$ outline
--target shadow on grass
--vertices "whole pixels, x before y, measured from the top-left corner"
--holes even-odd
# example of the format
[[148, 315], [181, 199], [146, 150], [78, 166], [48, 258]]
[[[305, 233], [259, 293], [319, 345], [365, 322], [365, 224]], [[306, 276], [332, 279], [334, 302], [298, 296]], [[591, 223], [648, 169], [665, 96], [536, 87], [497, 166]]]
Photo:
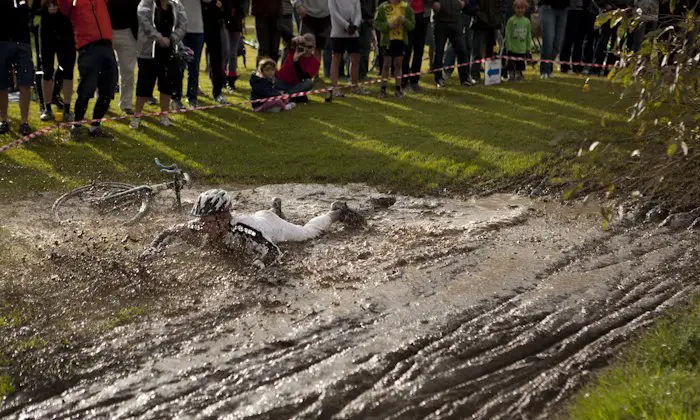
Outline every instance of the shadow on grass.
[[156, 182], [164, 179], [152, 164], [154, 158], [179, 164], [201, 183], [255, 184], [275, 182], [365, 182], [401, 190], [425, 190], [441, 185], [468, 182], [474, 176], [501, 177], [522, 173], [535, 167], [551, 149], [550, 141], [562, 132], [601, 131], [600, 121], [603, 114], [609, 123], [606, 129], [611, 132], [628, 130], [623, 111], [610, 84], [596, 80], [590, 93], [583, 94], [580, 87], [584, 78], [566, 77], [545, 82], [533, 81], [489, 87], [426, 89], [424, 93], [408, 95], [404, 100], [381, 100], [373, 96], [350, 96], [325, 106], [318, 97], [292, 111], [275, 114], [255, 113], [239, 105], [201, 112], [190, 112], [173, 116], [174, 127], [162, 127], [155, 118], [145, 118], [140, 130], [130, 130], [125, 120], [106, 125], [115, 133], [115, 141], [87, 140], [80, 142], [62, 142], [67, 133], [50, 133], [47, 137], [0, 155], [0, 197], [24, 191], [65, 189], [94, 180], [117, 180], [127, 182]]

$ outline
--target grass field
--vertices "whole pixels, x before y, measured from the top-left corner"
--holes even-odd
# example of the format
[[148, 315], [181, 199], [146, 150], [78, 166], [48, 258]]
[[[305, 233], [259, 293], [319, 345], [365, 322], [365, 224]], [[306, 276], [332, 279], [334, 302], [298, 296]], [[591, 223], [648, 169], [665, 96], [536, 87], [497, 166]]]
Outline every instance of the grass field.
[[[502, 179], [537, 170], [542, 160], [552, 152], [551, 141], [556, 138], [573, 138], [589, 132], [599, 140], [612, 140], [630, 131], [613, 85], [605, 79], [591, 79], [591, 92], [583, 93], [584, 77], [561, 75], [542, 82], [531, 72], [527, 82], [463, 88], [453, 78], [446, 89], [437, 90], [428, 82], [424, 93], [408, 95], [404, 100], [377, 100], [378, 86], [371, 86], [372, 96], [353, 96], [325, 105], [320, 97], [312, 97], [311, 103], [287, 113], [275, 114], [253, 113], [248, 105], [176, 115], [174, 127], [163, 128], [154, 117], [146, 120], [139, 131], [128, 129], [128, 120], [108, 123], [107, 127], [117, 135], [114, 141], [67, 142], [67, 130], [55, 131], [22, 147], [0, 154], [0, 198], [35, 190], [63, 190], [94, 180], [144, 181], [161, 179], [152, 162], [154, 158], [177, 163], [191, 172], [199, 183], [256, 184], [286, 182], [362, 182], [403, 191], [423, 191], [443, 187], [458, 190], [470, 189], [481, 179]], [[241, 92], [228, 96], [231, 102], [240, 103], [248, 98], [248, 70], [238, 83]], [[42, 127], [37, 104], [33, 102], [30, 122], [35, 130]], [[17, 105], [11, 103], [12, 129], [17, 129]], [[200, 85], [210, 95], [209, 79], [201, 72]], [[18, 137], [16, 133], [0, 137], [0, 144], [6, 144]], [[604, 115], [607, 122], [605, 130], [599, 123]], [[151, 106], [145, 110], [151, 112], [159, 108]], [[249, 54], [249, 66], [255, 55]], [[202, 103], [212, 103], [209, 96]], [[112, 111], [118, 108], [113, 100]]]
[[590, 385], [580, 392], [571, 407], [570, 414], [573, 419], [589, 420], [598, 419], [700, 419], [700, 294], [696, 294], [685, 310], [676, 310], [643, 335], [640, 341], [631, 345], [617, 363], [601, 372]]

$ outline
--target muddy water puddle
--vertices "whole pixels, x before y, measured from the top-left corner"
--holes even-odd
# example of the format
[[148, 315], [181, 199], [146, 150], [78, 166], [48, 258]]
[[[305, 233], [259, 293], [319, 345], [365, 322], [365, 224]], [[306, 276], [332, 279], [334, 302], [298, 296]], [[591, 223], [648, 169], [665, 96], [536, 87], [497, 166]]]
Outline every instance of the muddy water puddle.
[[[282, 264], [256, 271], [246, 260], [204, 249], [189, 249], [144, 261], [137, 257], [158, 230], [185, 219], [161, 203], [147, 219], [135, 227], [85, 226], [55, 227], [44, 213], [22, 211], [42, 203], [48, 209], [55, 195], [41, 195], [32, 200], [1, 206], [0, 244], [3, 248], [3, 301], [24, 308], [43, 302], [14, 334], [45, 337], [45, 350], [16, 352], [13, 372], [24, 374], [23, 390], [2, 405], [0, 414], [12, 417], [76, 416], [142, 417], [325, 418], [505, 418], [546, 416], [571, 394], [590, 370], [604, 364], [623, 340], [698, 287], [693, 272], [697, 258], [694, 235], [663, 230], [601, 230], [597, 205], [566, 207], [509, 195], [495, 195], [481, 199], [395, 196], [397, 202], [386, 208], [380, 193], [363, 185], [273, 185], [233, 192], [236, 213], [268, 208], [273, 197], [281, 197], [286, 218], [299, 223], [325, 211], [339, 198], [365, 215], [368, 226], [359, 228], [337, 225], [319, 240], [282, 246]], [[197, 193], [189, 190], [183, 198], [192, 203]], [[70, 335], [69, 346], [56, 345]]]

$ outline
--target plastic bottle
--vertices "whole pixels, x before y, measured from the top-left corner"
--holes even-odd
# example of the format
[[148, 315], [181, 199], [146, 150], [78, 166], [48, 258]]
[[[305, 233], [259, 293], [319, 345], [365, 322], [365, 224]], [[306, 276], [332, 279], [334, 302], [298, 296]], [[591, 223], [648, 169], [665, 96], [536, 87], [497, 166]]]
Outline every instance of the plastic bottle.
[[589, 82], [590, 78], [587, 78], [584, 83], [583, 88], [583, 92], [589, 92], [590, 90], [590, 86]]

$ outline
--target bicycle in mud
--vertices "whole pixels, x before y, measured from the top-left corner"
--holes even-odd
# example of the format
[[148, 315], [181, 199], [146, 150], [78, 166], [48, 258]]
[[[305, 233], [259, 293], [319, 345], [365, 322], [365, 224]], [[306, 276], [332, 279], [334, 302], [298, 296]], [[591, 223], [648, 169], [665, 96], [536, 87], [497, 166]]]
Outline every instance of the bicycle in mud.
[[58, 223], [83, 223], [97, 220], [106, 224], [111, 223], [120, 223], [124, 225], [131, 225], [143, 218], [148, 212], [155, 196], [164, 191], [171, 190], [175, 192], [175, 202], [177, 211], [181, 210], [181, 190], [191, 183], [191, 178], [175, 164], [167, 166], [162, 164], [157, 157], [154, 162], [161, 172], [172, 175], [171, 181], [153, 185], [143, 185], [137, 186], [129, 184], [116, 182], [105, 182], [95, 183], [77, 188], [59, 197], [52, 206], [53, 219]]

